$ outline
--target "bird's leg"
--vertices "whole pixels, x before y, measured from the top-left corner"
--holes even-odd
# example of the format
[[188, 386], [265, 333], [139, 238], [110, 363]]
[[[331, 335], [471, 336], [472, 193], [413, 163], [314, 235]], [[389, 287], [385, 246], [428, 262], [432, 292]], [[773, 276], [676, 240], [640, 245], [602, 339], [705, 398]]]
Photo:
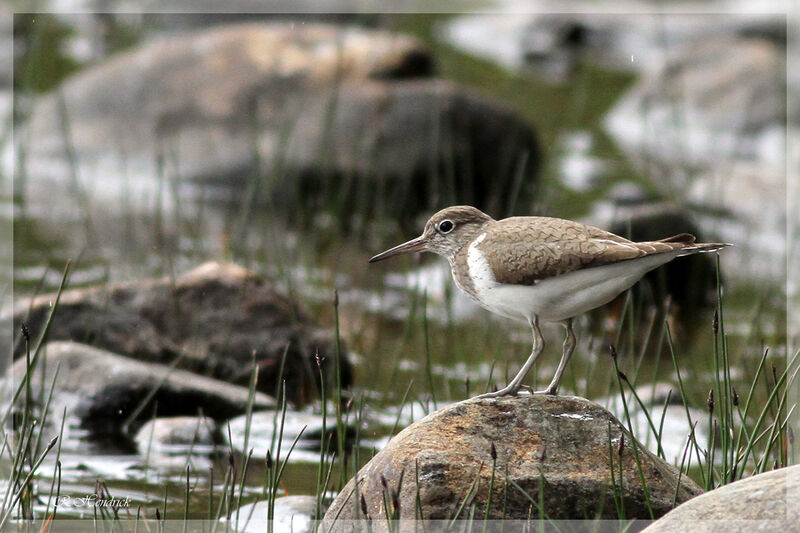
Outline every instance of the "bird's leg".
[[534, 317], [529, 323], [532, 329], [533, 339], [533, 345], [531, 354], [523, 366], [518, 373], [507, 386], [497, 391], [483, 394], [477, 397], [484, 398], [497, 397], [516, 394], [522, 386], [522, 382], [543, 351], [544, 347], [544, 339], [539, 328], [539, 324], [538, 317]]
[[566, 331], [563, 347], [563, 353], [555, 374], [550, 384], [545, 390], [536, 392], [551, 395], [557, 395], [559, 383], [569, 360], [574, 350], [576, 343], [576, 341], [572, 325], [572, 318], [565, 320], [564, 324]]

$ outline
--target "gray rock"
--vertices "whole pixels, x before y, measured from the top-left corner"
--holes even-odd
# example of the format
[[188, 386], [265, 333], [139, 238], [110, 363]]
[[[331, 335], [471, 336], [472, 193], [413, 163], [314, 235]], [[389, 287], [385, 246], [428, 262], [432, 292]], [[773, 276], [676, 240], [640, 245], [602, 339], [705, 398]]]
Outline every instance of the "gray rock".
[[[249, 393], [248, 389], [210, 378], [152, 363], [146, 363], [86, 345], [72, 342], [51, 342], [44, 346], [31, 381], [33, 393], [43, 390], [47, 394], [57, 370], [52, 410], [58, 417], [65, 406], [69, 417], [77, 417], [83, 426], [100, 433], [126, 430], [124, 423], [130, 418], [134, 429], [153, 413], [156, 402], [158, 415], [167, 417], [197, 415], [199, 411], [214, 419], [225, 419], [245, 412]], [[26, 370], [26, 359], [19, 359], [12, 366], [4, 379], [11, 379], [14, 384], [20, 384]], [[267, 409], [275, 406], [274, 399], [257, 392], [253, 403], [255, 408]]]
[[674, 51], [666, 62], [647, 74], [624, 96], [607, 117], [606, 126], [628, 152], [652, 165], [652, 157], [658, 161], [691, 165], [708, 165], [735, 159], [773, 164], [783, 162], [783, 158], [770, 150], [775, 131], [784, 131], [786, 119], [786, 92], [785, 49], [767, 41], [756, 39], [718, 37], [704, 40]]
[[139, 455], [145, 457], [148, 465], [155, 466], [162, 470], [184, 471], [188, 463], [194, 471], [206, 470], [213, 466], [212, 458], [217, 450], [216, 444], [221, 441], [217, 424], [214, 419], [203, 416], [180, 416], [150, 419], [137, 431], [134, 440]]
[[[352, 478], [333, 502], [325, 517], [329, 526], [335, 519], [346, 521], [362, 517], [359, 500], [364, 496], [368, 514], [376, 525], [385, 517], [383, 498], [391, 502], [395, 490], [401, 518], [413, 519], [419, 506], [424, 519], [439, 520], [454, 516], [461, 502], [472, 492], [464, 512], [468, 516], [474, 506], [475, 516], [484, 517], [492, 468], [491, 447], [495, 446], [497, 458], [494, 489], [489, 518], [526, 519], [540, 515], [531, 501], [539, 502], [540, 483], [544, 482], [542, 499], [544, 511], [550, 519], [582, 519], [590, 517], [616, 518], [615, 491], [611, 478], [612, 469], [616, 480], [616, 490], [622, 493], [626, 518], [649, 518], [639, 471], [635, 462], [631, 437], [616, 418], [599, 406], [582, 398], [537, 396], [495, 399], [472, 399], [446, 407], [405, 428], [357, 474], [358, 495]], [[671, 509], [674, 496], [680, 503], [702, 492], [696, 484], [637, 444], [637, 449], [654, 516], [661, 516]], [[504, 477], [507, 470], [509, 480], [507, 491]], [[382, 478], [386, 480], [389, 494], [383, 487]]]
[[675, 533], [689, 530], [700, 533], [722, 531], [729, 533], [741, 533], [757, 531], [776, 531], [795, 532], [800, 530], [800, 465], [795, 465], [743, 479], [708, 492], [681, 505], [661, 518], [643, 531], [649, 533]]
[[[67, 290], [63, 293], [48, 334], [48, 340], [71, 340], [88, 344], [143, 361], [172, 364], [177, 360], [178, 367], [236, 384], [248, 386], [252, 371], [253, 357], [259, 368], [258, 390], [274, 395], [279, 385], [282, 356], [288, 345], [282, 376], [286, 383], [287, 398], [300, 405], [317, 395], [319, 374], [315, 356], [321, 354], [324, 373], [332, 380], [335, 357], [335, 340], [332, 334], [315, 326], [298, 305], [282, 295], [263, 279], [233, 264], [208, 263], [174, 279], [166, 278], [141, 280], [91, 288]], [[56, 295], [47, 294], [28, 302], [19, 302], [14, 319], [15, 332], [24, 321], [35, 340], [40, 336]], [[342, 383], [346, 388], [352, 381], [351, 367], [345, 355], [342, 359]], [[14, 355], [20, 358], [25, 348], [19, 338]]]
[[140, 453], [152, 445], [157, 447], [174, 446], [213, 446], [218, 440], [218, 429], [216, 423], [212, 418], [206, 417], [178, 416], [180, 417], [156, 418], [149, 420], [140, 428], [135, 437]]
[[[276, 533], [309, 533], [315, 530], [314, 518], [316, 513], [317, 503], [316, 497], [307, 495], [277, 497], [274, 501], [273, 516], [273, 524], [269, 531]], [[261, 501], [245, 505], [232, 513], [230, 521], [233, 530], [243, 533], [260, 533], [268, 530], [267, 523], [269, 508], [269, 501]], [[221, 521], [227, 521], [224, 517]]]
[[415, 39], [385, 32], [320, 24], [293, 24], [287, 21], [226, 26], [156, 41], [118, 55], [67, 80], [59, 90], [34, 104], [25, 135], [27, 181], [24, 196], [32, 205], [58, 191], [77, 201], [69, 209], [84, 209], [87, 195], [105, 208], [120, 205], [121, 212], [152, 210], [152, 200], [163, 190], [155, 177], [165, 176], [179, 184], [224, 185], [213, 194], [242, 202], [242, 184], [261, 176], [254, 198], [280, 198], [279, 206], [312, 208], [337, 198], [346, 213], [354, 204], [362, 209], [385, 209], [382, 216], [407, 215], [446, 203], [472, 203], [495, 212], [493, 202], [504, 208], [516, 179], [522, 194], [531, 193], [538, 179], [539, 149], [534, 130], [509, 110], [450, 84], [435, 80], [408, 80], [431, 74], [433, 61], [427, 49]]

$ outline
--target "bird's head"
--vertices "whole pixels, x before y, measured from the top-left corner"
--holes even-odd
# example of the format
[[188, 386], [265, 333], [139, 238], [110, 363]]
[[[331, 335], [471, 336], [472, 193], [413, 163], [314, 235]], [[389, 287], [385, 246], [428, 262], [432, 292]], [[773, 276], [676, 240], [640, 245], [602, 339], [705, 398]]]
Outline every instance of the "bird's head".
[[376, 255], [369, 260], [371, 264], [397, 255], [416, 252], [427, 251], [441, 255], [452, 261], [458, 251], [467, 243], [471, 242], [483, 229], [485, 225], [494, 219], [472, 206], [454, 206], [443, 209], [435, 214], [427, 221], [423, 233], [418, 237]]

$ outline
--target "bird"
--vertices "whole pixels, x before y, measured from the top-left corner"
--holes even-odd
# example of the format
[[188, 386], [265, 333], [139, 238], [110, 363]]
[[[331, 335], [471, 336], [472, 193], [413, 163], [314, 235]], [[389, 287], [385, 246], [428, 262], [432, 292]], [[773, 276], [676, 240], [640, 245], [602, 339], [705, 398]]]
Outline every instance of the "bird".
[[515, 395], [522, 389], [531, 390], [522, 383], [542, 353], [546, 343], [540, 329], [540, 322], [556, 322], [566, 327], [562, 355], [552, 380], [546, 388], [533, 394], [557, 395], [560, 381], [576, 345], [573, 321], [575, 317], [607, 303], [632, 286], [648, 272], [681, 256], [718, 251], [730, 243], [696, 243], [694, 235], [683, 233], [655, 241], [635, 242], [601, 229], [570, 220], [540, 216], [519, 216], [496, 220], [473, 206], [459, 205], [445, 208], [431, 216], [420, 236], [373, 256], [369, 264], [403, 254], [428, 251], [448, 259], [456, 286], [482, 307], [496, 314], [527, 323], [532, 331], [533, 343], [531, 353], [515, 377], [503, 388], [479, 396], [496, 397]]

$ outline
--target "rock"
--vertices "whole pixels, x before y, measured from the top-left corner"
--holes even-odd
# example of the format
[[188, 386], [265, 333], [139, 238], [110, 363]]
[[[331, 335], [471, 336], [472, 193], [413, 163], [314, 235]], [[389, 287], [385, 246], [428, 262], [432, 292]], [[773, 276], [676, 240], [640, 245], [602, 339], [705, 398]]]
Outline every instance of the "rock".
[[[346, 207], [345, 213], [355, 211], [408, 221], [412, 215], [437, 209], [446, 204], [469, 204], [493, 212], [507, 212], [508, 194], [518, 181], [521, 199], [530, 199], [536, 190], [541, 156], [536, 133], [515, 112], [450, 82], [439, 80], [410, 80], [343, 84], [337, 91], [334, 111], [326, 128], [320, 128], [320, 118], [332, 104], [328, 98], [306, 101], [295, 119], [292, 138], [288, 140], [283, 158], [285, 172], [298, 178], [277, 183], [275, 190], [283, 201], [294, 199], [290, 204], [336, 193]], [[274, 155], [274, 147], [261, 144], [262, 161], [270, 161]], [[326, 166], [320, 170], [318, 147], [326, 145]], [[330, 177], [327, 192], [320, 182], [320, 172]]]
[[[157, 402], [157, 415], [168, 417], [197, 415], [199, 411], [215, 420], [223, 420], [245, 412], [249, 394], [248, 389], [166, 366], [138, 361], [86, 345], [73, 342], [51, 342], [44, 346], [31, 381], [32, 391], [44, 390], [46, 394], [58, 369], [51, 410], [58, 417], [65, 406], [69, 417], [77, 417], [82, 425], [99, 433], [112, 433], [128, 429], [122, 426], [130, 417], [133, 430], [152, 415]], [[16, 387], [26, 370], [26, 359], [18, 359], [11, 368], [5, 379], [12, 379]], [[276, 407], [274, 400], [264, 394], [256, 393], [253, 404], [254, 408], [267, 409]]]
[[495, 212], [508, 203], [508, 191], [519, 181], [523, 197], [536, 186], [540, 156], [535, 131], [510, 110], [441, 80], [410, 80], [432, 74], [430, 51], [415, 39], [386, 32], [321, 24], [293, 24], [287, 21], [224, 26], [149, 43], [111, 58], [68, 79], [58, 91], [39, 100], [32, 109], [25, 139], [27, 181], [24, 196], [32, 205], [59, 190], [77, 202], [60, 202], [74, 216], [89, 203], [108, 208], [120, 204], [120, 212], [152, 211], [153, 198], [164, 194], [159, 175], [187, 188], [203, 186], [236, 203], [247, 199], [241, 187], [257, 178], [253, 201], [271, 197], [287, 209], [318, 209], [323, 203], [340, 202], [338, 212], [380, 210], [382, 217], [407, 216], [448, 203], [471, 203]]
[[180, 417], [156, 418], [148, 420], [138, 431], [134, 439], [139, 455], [147, 458], [148, 464], [156, 466], [162, 470], [171, 470], [184, 471], [187, 464], [191, 463], [192, 468], [196, 471], [206, 470], [212, 466], [212, 458], [216, 450], [216, 444], [221, 441], [216, 421], [208, 417], [178, 416]]
[[213, 446], [218, 440], [218, 429], [214, 419], [207, 417], [180, 416], [182, 417], [156, 418], [149, 420], [140, 428], [135, 437], [140, 453], [152, 446], [161, 447], [177, 446], [184, 447], [197, 445], [202, 446]]
[[[275, 533], [310, 533], [314, 531], [314, 519], [316, 515], [317, 503], [316, 497], [307, 495], [275, 497], [273, 512], [273, 523], [271, 528], [267, 528], [267, 520], [269, 508], [269, 501], [254, 502], [243, 506], [231, 514], [231, 526], [233, 530], [243, 533], [259, 533], [269, 530]], [[227, 521], [224, 517], [221, 521]]]
[[784, 131], [786, 122], [785, 49], [765, 40], [721, 37], [708, 39], [674, 51], [669, 59], [644, 77], [624, 96], [606, 118], [606, 127], [631, 154], [652, 164], [652, 159], [673, 163], [714, 165], [734, 159], [764, 162], [771, 165], [783, 163], [783, 155], [774, 148], [775, 131]]
[[700, 533], [722, 531], [729, 533], [742, 533], [756, 531], [797, 531], [800, 521], [800, 476], [800, 465], [794, 465], [743, 479], [708, 492], [679, 506], [646, 528], [643, 532], [652, 533], [665, 533], [691, 531]]
[[[583, 519], [587, 517], [617, 518], [611, 472], [615, 473], [616, 491], [622, 490], [626, 518], [649, 518], [630, 436], [617, 419], [598, 405], [581, 398], [536, 396], [494, 399], [472, 399], [446, 407], [405, 428], [358, 473], [358, 496], [354, 498], [354, 479], [350, 480], [333, 502], [325, 516], [328, 526], [334, 522], [334, 517], [345, 521], [363, 517], [358, 499], [364, 495], [369, 516], [375, 525], [384, 519], [383, 497], [391, 502], [402, 477], [402, 485], [397, 494], [401, 518], [413, 519], [419, 505], [424, 519], [436, 520], [452, 518], [463, 500], [472, 493], [462, 516], [469, 516], [474, 506], [475, 516], [484, 517], [492, 468], [491, 447], [495, 446], [497, 458], [494, 489], [489, 518], [527, 519], [541, 515], [531, 501], [539, 502], [540, 483], [545, 482], [542, 498], [544, 511], [550, 519]], [[661, 516], [671, 509], [674, 496], [680, 503], [702, 492], [696, 484], [637, 444], [637, 448], [654, 516]], [[508, 489], [504, 494], [506, 470], [509, 478]], [[382, 489], [382, 476], [391, 494]], [[620, 459], [622, 463], [622, 480], [620, 484]]]
[[[315, 326], [296, 304], [276, 291], [266, 280], [232, 264], [208, 263], [174, 279], [167, 278], [140, 280], [90, 288], [68, 290], [63, 293], [48, 334], [48, 340], [71, 340], [85, 343], [140, 360], [165, 364], [177, 363], [178, 367], [236, 384], [247, 386], [251, 377], [253, 357], [259, 368], [258, 390], [274, 396], [278, 388], [284, 351], [288, 349], [283, 367], [287, 398], [300, 405], [318, 394], [318, 371], [315, 355], [319, 352], [328, 383], [334, 383], [335, 340], [332, 334]], [[49, 294], [18, 304], [14, 320], [15, 332], [23, 321], [30, 329], [33, 340], [39, 338], [56, 295]], [[346, 387], [352, 382], [352, 371], [345, 354], [341, 359], [342, 384]], [[15, 348], [15, 357], [22, 356], [25, 348], [20, 339]]]

